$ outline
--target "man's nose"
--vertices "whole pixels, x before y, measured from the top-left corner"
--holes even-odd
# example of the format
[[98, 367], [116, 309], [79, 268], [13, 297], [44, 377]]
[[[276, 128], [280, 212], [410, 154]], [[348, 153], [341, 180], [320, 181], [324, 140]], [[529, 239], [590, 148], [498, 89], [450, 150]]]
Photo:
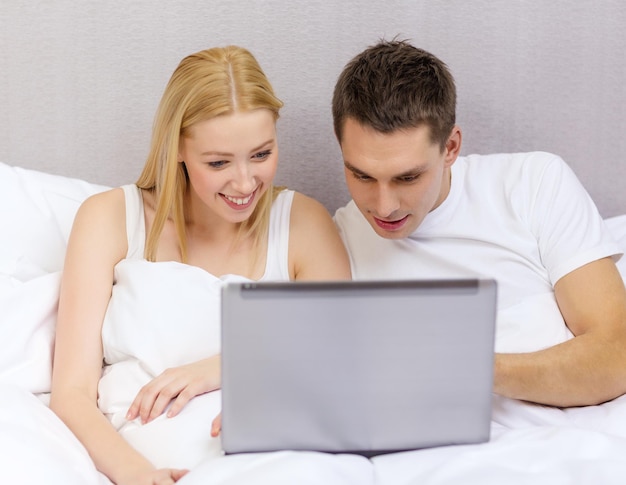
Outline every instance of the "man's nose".
[[387, 218], [393, 215], [400, 207], [399, 199], [393, 188], [382, 185], [381, 184], [378, 188], [375, 209], [379, 218]]

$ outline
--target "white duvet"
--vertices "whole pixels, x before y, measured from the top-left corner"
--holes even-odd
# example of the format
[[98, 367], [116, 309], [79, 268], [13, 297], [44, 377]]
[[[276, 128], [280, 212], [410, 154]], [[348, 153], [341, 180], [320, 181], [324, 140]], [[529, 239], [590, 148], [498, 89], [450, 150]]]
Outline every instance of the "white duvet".
[[[195, 468], [181, 481], [181, 485], [290, 484], [382, 484], [391, 485], [414, 484], [544, 484], [548, 485], [597, 484], [623, 484], [626, 477], [626, 397], [602, 405], [564, 411], [515, 402], [496, 398], [491, 440], [485, 444], [444, 447], [378, 456], [370, 460], [356, 455], [334, 455], [311, 452], [281, 452], [257, 454], [218, 456]], [[51, 411], [29, 391], [7, 384], [0, 386], [0, 465], [3, 471], [2, 483], [84, 485], [109, 483], [105, 477], [97, 472], [83, 447]]]
[[[444, 447], [378, 456], [369, 460], [360, 456], [288, 451], [262, 454], [223, 456], [215, 445], [203, 462], [180, 481], [180, 485], [294, 484], [384, 484], [388, 485], [419, 484], [626, 484], [626, 396], [598, 406], [562, 410], [530, 404], [494, 396], [491, 440], [485, 444]], [[85, 196], [100, 189], [84, 183], [16, 170], [0, 164], [0, 182], [8, 182], [14, 191], [0, 190], [0, 205], [14, 207], [22, 202], [30, 211], [31, 225], [13, 213], [0, 214], [0, 226], [7, 227], [18, 225], [27, 241], [1, 241], [0, 246], [0, 467], [2, 484], [29, 484], [100, 485], [111, 483], [96, 470], [84, 448], [46, 405], [50, 384], [50, 367], [62, 253], [71, 221], [70, 207], [73, 211]], [[178, 436], [166, 442], [165, 453], [186, 450], [178, 441], [183, 439], [185, 427], [208, 425], [219, 405], [219, 392], [206, 395], [191, 403], [187, 415], [194, 417], [179, 427]], [[608, 226], [626, 249], [626, 219], [625, 215], [607, 220]], [[28, 197], [20, 202], [15, 189], [27, 177]], [[137, 440], [154, 440], [150, 432], [137, 433]], [[622, 275], [626, 275], [626, 257], [618, 263]], [[167, 430], [159, 429], [157, 440], [167, 435]], [[42, 260], [43, 247], [51, 249]], [[40, 218], [37, 224], [31, 224], [35, 215]]]
[[[164, 414], [143, 426], [138, 418], [128, 422], [124, 417], [140, 388], [166, 370], [213, 356], [220, 353], [220, 294], [222, 280], [199, 268], [174, 262], [153, 263], [142, 260], [123, 260], [115, 268], [116, 281], [104, 321], [102, 334], [106, 366], [99, 384], [99, 407], [109, 418], [117, 430], [137, 449], [158, 467], [191, 468], [203, 461], [221, 454], [219, 441], [210, 437], [211, 422], [220, 412], [220, 392], [215, 392], [195, 397], [177, 417], [168, 418]], [[240, 277], [225, 277], [229, 280]]]

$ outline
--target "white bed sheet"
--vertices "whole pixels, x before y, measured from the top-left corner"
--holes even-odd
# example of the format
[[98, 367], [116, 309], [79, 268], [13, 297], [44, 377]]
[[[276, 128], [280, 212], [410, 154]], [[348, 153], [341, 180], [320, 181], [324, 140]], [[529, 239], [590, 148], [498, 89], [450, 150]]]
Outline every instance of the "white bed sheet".
[[[0, 224], [11, 236], [0, 239], [0, 450], [0, 465], [3, 472], [3, 483], [29, 484], [33, 483], [99, 485], [110, 483], [103, 475], [97, 472], [84, 448], [46, 405], [50, 384], [50, 374], [57, 301], [63, 250], [75, 211], [84, 197], [107, 188], [85, 182], [16, 168], [0, 163], [0, 206], [25, 210], [2, 211]], [[626, 479], [626, 396], [598, 406], [562, 410], [530, 404], [494, 396], [492, 439], [486, 444], [445, 447], [379, 456], [369, 460], [359, 456], [287, 451], [269, 454], [220, 456], [199, 466], [180, 481], [181, 485], [314, 483], [321, 484], [514, 484], [622, 484]], [[605, 221], [616, 239], [626, 250], [626, 214]], [[621, 274], [626, 280], [626, 257], [617, 263]]]
[[[383, 485], [520, 484], [558, 485], [587, 484], [622, 485], [626, 476], [626, 398], [621, 398], [602, 405], [565, 411], [509, 401], [496, 406], [496, 414], [506, 427], [494, 420], [491, 440], [485, 444], [444, 447], [378, 456], [370, 460], [354, 455], [334, 455], [310, 452], [284, 452], [222, 456], [200, 465], [180, 481], [181, 485], [306, 484], [376, 484]], [[2, 415], [0, 422], [0, 464], [3, 470], [3, 482], [25, 484], [105, 485], [110, 482], [96, 471], [85, 450], [69, 431], [48, 408], [31, 393], [15, 386], [1, 385], [0, 392]]]

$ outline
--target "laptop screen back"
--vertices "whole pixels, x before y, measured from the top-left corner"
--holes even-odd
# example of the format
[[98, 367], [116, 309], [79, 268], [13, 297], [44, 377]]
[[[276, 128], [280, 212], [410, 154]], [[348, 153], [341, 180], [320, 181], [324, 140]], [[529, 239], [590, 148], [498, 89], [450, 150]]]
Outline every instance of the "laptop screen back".
[[222, 291], [222, 446], [226, 453], [268, 451], [285, 449], [359, 453], [367, 455], [442, 445], [481, 442], [489, 439], [496, 307], [496, 283], [492, 280], [423, 281], [300, 283], [229, 283]]

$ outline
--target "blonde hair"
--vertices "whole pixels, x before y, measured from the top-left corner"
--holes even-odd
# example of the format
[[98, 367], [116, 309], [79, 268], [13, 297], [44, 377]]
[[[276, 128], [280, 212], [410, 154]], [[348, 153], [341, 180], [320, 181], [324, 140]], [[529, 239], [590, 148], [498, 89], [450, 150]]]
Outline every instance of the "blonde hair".
[[[170, 216], [174, 222], [183, 262], [187, 261], [184, 196], [188, 185], [188, 176], [183, 163], [179, 163], [178, 157], [181, 138], [187, 136], [190, 127], [197, 123], [222, 115], [262, 108], [269, 109], [277, 120], [283, 103], [276, 97], [269, 82], [255, 58], [248, 50], [237, 46], [228, 46], [209, 49], [188, 56], [181, 61], [169, 80], [155, 116], [150, 151], [142, 172], [136, 184], [140, 188], [152, 191], [155, 195], [156, 205], [155, 217], [146, 240], [145, 257], [151, 261], [155, 261], [158, 242], [166, 221]], [[252, 236], [257, 241], [267, 230], [271, 205], [277, 190], [271, 185], [260, 199], [250, 218], [240, 224], [239, 236]]]

